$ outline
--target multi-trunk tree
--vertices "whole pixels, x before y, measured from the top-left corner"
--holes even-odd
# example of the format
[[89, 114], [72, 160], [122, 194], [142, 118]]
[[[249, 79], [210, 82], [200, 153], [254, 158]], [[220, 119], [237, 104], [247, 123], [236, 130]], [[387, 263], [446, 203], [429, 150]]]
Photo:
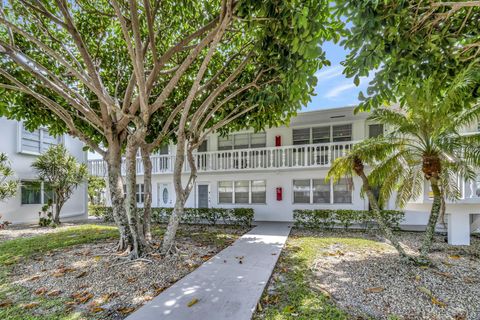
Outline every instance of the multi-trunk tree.
[[[0, 16], [0, 86], [6, 107], [1, 109], [10, 118], [25, 119], [28, 127], [33, 128], [41, 124], [46, 125], [55, 133], [65, 131], [83, 141], [87, 146], [100, 154], [107, 163], [109, 187], [115, 219], [120, 231], [119, 249], [130, 249], [133, 259], [142, 254], [148, 244], [151, 192], [147, 193], [147, 206], [143, 214], [136, 209], [135, 193], [137, 153], [140, 149], [146, 169], [145, 181], [150, 180], [149, 155], [169, 138], [194, 147], [202, 138], [199, 133], [234, 123], [258, 127], [278, 123], [307, 101], [315, 81], [314, 72], [328, 61], [319, 46], [322, 40], [336, 38], [341, 25], [332, 18], [328, 1], [280, 1], [228, 0], [183, 2], [143, 0], [111, 1], [62, 0], [36, 1], [3, 1]], [[122, 155], [125, 155], [127, 195], [124, 199], [121, 172]]]

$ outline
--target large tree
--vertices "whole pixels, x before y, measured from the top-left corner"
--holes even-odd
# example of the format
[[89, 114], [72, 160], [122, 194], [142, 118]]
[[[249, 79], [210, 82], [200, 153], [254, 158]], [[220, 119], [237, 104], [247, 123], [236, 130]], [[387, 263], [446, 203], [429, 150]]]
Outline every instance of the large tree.
[[[404, 102], [409, 92], [402, 92], [400, 85], [405, 82], [418, 83], [426, 78], [435, 77], [443, 81], [437, 85], [448, 88], [455, 77], [471, 64], [478, 64], [480, 56], [480, 29], [477, 24], [480, 19], [480, 1], [448, 1], [388, 0], [384, 1], [370, 0], [365, 1], [349, 0], [336, 2], [337, 14], [346, 18], [349, 27], [342, 44], [349, 52], [345, 61], [345, 74], [356, 79], [374, 72], [375, 76], [366, 91], [360, 94], [360, 109], [368, 109], [378, 107], [391, 102]], [[476, 98], [473, 93], [470, 98]]]
[[[334, 38], [341, 25], [332, 19], [328, 1], [277, 1], [231, 0], [176, 2], [170, 1], [92, 1], [80, 0], [69, 2], [65, 0], [35, 1], [3, 1], [0, 17], [0, 53], [0, 87], [4, 89], [3, 100], [8, 103], [5, 113], [13, 118], [26, 118], [27, 126], [32, 128], [42, 123], [59, 132], [64, 130], [82, 140], [106, 160], [108, 168], [108, 177], [115, 219], [121, 232], [120, 248], [132, 247], [132, 258], [141, 255], [149, 233], [144, 224], [145, 215], [137, 214], [135, 196], [135, 162], [138, 148], [142, 148], [144, 163], [148, 164], [148, 155], [167, 139], [188, 134], [183, 128], [185, 123], [194, 123], [207, 129], [230, 114], [246, 116], [250, 123], [275, 124], [277, 115], [293, 113], [308, 97], [315, 82], [313, 73], [327, 62], [319, 45], [322, 40]], [[120, 167], [123, 150], [126, 156], [126, 206], [124, 200]], [[256, 94], [245, 94], [253, 88]], [[180, 123], [180, 130], [174, 129]]]

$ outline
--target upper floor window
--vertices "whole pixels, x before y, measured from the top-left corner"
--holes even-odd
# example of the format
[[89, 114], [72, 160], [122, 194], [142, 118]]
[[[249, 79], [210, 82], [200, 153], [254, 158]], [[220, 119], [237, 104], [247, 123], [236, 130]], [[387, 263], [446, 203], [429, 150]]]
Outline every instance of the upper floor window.
[[369, 138], [373, 138], [377, 137], [382, 136], [384, 132], [384, 128], [383, 124], [372, 124], [368, 125], [368, 136]]
[[258, 133], [241, 133], [233, 134], [225, 136], [218, 136], [218, 150], [246, 149], [251, 148], [259, 148], [266, 147], [266, 132], [260, 132]]
[[50, 146], [55, 145], [61, 143], [61, 138], [50, 135], [46, 128], [40, 128], [31, 132], [26, 129], [21, 122], [19, 129], [19, 144], [18, 151], [22, 153], [36, 154], [40, 154], [47, 150]]
[[316, 127], [293, 129], [293, 145], [313, 144], [335, 142], [348, 141], [352, 141], [352, 124], [345, 124], [341, 125], [325, 126]]

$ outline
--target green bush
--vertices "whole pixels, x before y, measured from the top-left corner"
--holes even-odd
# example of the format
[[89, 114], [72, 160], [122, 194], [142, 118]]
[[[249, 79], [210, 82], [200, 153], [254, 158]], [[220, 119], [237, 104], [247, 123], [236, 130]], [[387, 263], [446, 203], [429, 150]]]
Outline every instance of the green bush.
[[[254, 214], [254, 210], [250, 208], [235, 208], [231, 209], [221, 208], [185, 208], [184, 214], [181, 219], [181, 223], [190, 224], [204, 224], [215, 225], [220, 222], [226, 224], [248, 227], [252, 225]], [[113, 215], [112, 208], [103, 206], [89, 205], [89, 212], [90, 215], [102, 218], [108, 222], [113, 222]], [[173, 208], [157, 207], [152, 209], [152, 223], [167, 223], [173, 211]], [[137, 209], [142, 212], [142, 207]]]
[[[354, 225], [367, 230], [376, 226], [376, 222], [372, 212], [367, 210], [343, 210], [321, 209], [307, 209], [305, 210], [295, 209], [293, 215], [296, 227], [311, 229], [330, 229], [336, 226], [340, 226], [346, 229], [350, 228]], [[382, 210], [381, 212], [390, 227], [397, 230], [401, 222], [405, 215], [403, 211], [389, 210]]]

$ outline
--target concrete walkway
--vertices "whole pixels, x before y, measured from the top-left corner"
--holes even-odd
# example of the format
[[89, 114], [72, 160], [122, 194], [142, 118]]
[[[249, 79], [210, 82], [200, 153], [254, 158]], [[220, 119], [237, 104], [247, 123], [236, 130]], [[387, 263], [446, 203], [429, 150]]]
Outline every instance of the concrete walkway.
[[[128, 317], [127, 320], [169, 319], [182, 320], [190, 319], [194, 320], [203, 319], [213, 320], [217, 319], [244, 320], [250, 319], [269, 279], [283, 247], [290, 232], [290, 227], [288, 223], [263, 222], [237, 240], [234, 244], [220, 252], [194, 271], [179, 281]], [[194, 305], [188, 306], [193, 299], [199, 299]]]

